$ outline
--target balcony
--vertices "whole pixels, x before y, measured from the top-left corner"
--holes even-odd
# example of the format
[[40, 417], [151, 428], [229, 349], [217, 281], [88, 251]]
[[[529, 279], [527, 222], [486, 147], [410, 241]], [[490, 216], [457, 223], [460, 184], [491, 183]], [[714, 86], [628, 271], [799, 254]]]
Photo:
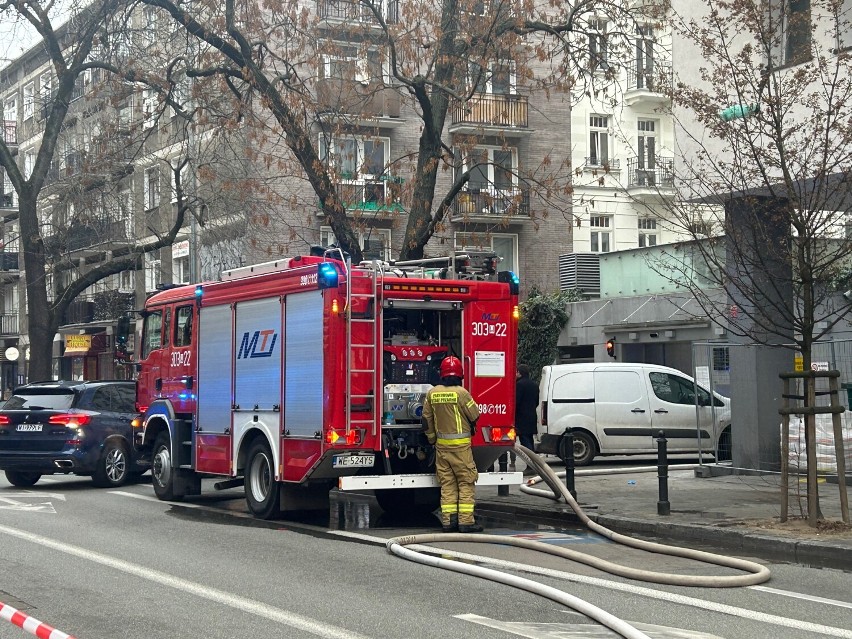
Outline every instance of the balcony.
[[628, 106], [658, 106], [667, 104], [671, 101], [666, 93], [671, 87], [673, 75], [671, 62], [664, 62], [652, 59], [651, 64], [640, 68], [640, 61], [634, 60], [628, 65], [626, 90], [624, 94], [624, 103]]
[[5, 336], [19, 336], [19, 317], [17, 312], [14, 313], [8, 313], [0, 314], [0, 335]]
[[637, 197], [671, 197], [675, 195], [674, 182], [674, 163], [672, 158], [653, 157], [649, 159], [639, 158], [628, 158], [628, 177], [627, 188], [629, 195]]
[[[390, 178], [375, 180], [364, 180], [339, 183], [335, 185], [336, 192], [347, 212], [362, 211], [373, 211], [378, 212], [382, 211], [393, 212], [403, 210], [399, 201], [402, 182], [398, 178]], [[319, 214], [323, 213], [320, 206]]]
[[511, 134], [512, 130], [522, 133], [528, 132], [528, 97], [523, 95], [501, 94], [478, 94], [463, 103], [456, 103], [451, 107], [449, 132], [466, 134], [485, 133], [489, 132]]
[[317, 98], [320, 112], [325, 117], [337, 115], [351, 116], [360, 120], [368, 120], [373, 122], [377, 119], [398, 119], [400, 115], [400, 97], [399, 92], [379, 82], [373, 82], [366, 84], [352, 80], [345, 80], [337, 78], [328, 78], [317, 81]]
[[608, 158], [593, 156], [591, 157], [586, 157], [584, 163], [583, 167], [585, 171], [609, 173], [619, 172], [620, 168], [620, 160], [616, 158]]
[[96, 218], [84, 221], [80, 220], [72, 223], [63, 233], [51, 236], [45, 239], [45, 243], [50, 249], [62, 252], [74, 252], [78, 251], [95, 252], [116, 244], [126, 244], [128, 239], [124, 221], [116, 221], [108, 219]]
[[[366, 26], [378, 26], [379, 24], [372, 10], [357, 0], [318, 0], [318, 14], [322, 21], [329, 25], [334, 24], [346, 24], [359, 23]], [[386, 24], [396, 24], [399, 20], [399, 4], [397, 0], [385, 0], [381, 3], [380, 12]]]
[[452, 207], [452, 217], [454, 221], [491, 222], [522, 221], [530, 218], [529, 190], [520, 188], [501, 189], [489, 188], [481, 189], [471, 188], [459, 193], [454, 200]]
[[3, 122], [3, 141], [10, 149], [13, 147], [17, 148], [18, 144], [17, 133], [17, 122], [8, 120]]

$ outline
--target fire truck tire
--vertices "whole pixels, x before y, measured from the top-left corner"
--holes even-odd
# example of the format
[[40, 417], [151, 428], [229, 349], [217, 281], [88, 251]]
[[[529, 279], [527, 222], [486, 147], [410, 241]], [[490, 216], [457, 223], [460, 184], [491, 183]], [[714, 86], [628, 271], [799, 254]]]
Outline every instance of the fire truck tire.
[[29, 487], [35, 485], [41, 477], [41, 474], [33, 472], [18, 471], [12, 470], [6, 470], [5, 473], [6, 478], [12, 486], [23, 487]]
[[404, 488], [402, 489], [387, 489], [374, 491], [376, 499], [380, 507], [387, 513], [393, 515], [418, 514], [427, 514], [432, 512], [440, 506], [440, 488]]
[[130, 460], [126, 447], [120, 442], [111, 441], [106, 443], [93, 475], [93, 484], [98, 487], [120, 487], [126, 483], [130, 474]]
[[251, 446], [248, 453], [246, 468], [244, 475], [245, 492], [247, 504], [251, 512], [257, 517], [264, 520], [273, 519], [280, 516], [280, 483], [276, 481], [273, 457], [268, 445], [262, 440], [257, 440]]
[[166, 501], [182, 501], [183, 495], [175, 492], [175, 469], [172, 463], [169, 433], [163, 432], [156, 437], [153, 451], [151, 469], [153, 489], [158, 499]]

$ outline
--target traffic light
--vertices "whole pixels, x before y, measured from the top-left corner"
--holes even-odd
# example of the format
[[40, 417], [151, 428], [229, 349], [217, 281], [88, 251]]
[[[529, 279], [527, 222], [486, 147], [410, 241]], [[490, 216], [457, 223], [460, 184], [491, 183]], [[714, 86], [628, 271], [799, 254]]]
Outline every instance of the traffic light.
[[606, 342], [606, 348], [607, 354], [611, 357], [615, 358], [615, 347], [616, 337], [611, 337]]
[[126, 315], [122, 315], [117, 321], [115, 335], [115, 348], [116, 354], [123, 356], [127, 354], [128, 341], [130, 330], [130, 318]]

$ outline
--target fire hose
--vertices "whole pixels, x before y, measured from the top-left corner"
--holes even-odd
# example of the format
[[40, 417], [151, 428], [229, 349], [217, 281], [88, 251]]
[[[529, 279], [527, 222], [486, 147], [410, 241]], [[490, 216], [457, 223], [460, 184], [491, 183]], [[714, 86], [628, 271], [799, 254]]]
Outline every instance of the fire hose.
[[492, 569], [428, 555], [404, 547], [415, 544], [458, 542], [494, 543], [519, 547], [546, 553], [581, 563], [614, 575], [641, 581], [670, 585], [722, 588], [727, 587], [741, 587], [763, 583], [771, 577], [769, 569], [754, 562], [707, 552], [637, 539], [612, 531], [590, 519], [585, 513], [558, 476], [540, 456], [516, 442], [514, 451], [532, 466], [554, 493], [529, 488], [526, 492], [557, 499], [561, 496], [571, 507], [584, 525], [594, 532], [616, 543], [655, 553], [684, 558], [743, 571], [748, 574], [723, 576], [684, 575], [643, 570], [624, 566], [575, 551], [532, 540], [485, 534], [438, 533], [405, 536], [389, 539], [386, 544], [387, 551], [410, 561], [487, 579], [515, 587], [550, 599], [575, 610], [604, 625], [627, 639], [650, 639], [647, 635], [624, 621], [594, 605], [557, 589], [531, 580]]

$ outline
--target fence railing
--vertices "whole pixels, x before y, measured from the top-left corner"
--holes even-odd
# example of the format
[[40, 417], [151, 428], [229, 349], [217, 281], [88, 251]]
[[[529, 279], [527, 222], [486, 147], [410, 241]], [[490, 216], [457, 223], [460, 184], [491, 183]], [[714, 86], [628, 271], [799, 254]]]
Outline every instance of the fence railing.
[[19, 317], [17, 313], [8, 313], [4, 314], [0, 314], [0, 334], [5, 335], [17, 335], [19, 332]]
[[649, 66], [639, 67], [640, 61], [634, 60], [628, 65], [627, 74], [627, 90], [642, 90], [659, 93], [663, 91], [671, 85], [673, 75], [672, 66], [669, 62], [663, 62], [655, 60]]
[[17, 145], [17, 123], [14, 121], [3, 121], [3, 140], [5, 144], [10, 145]]
[[635, 187], [665, 187], [670, 188], [674, 186], [674, 162], [673, 158], [654, 157], [649, 159], [632, 158], [628, 159], [628, 188]]
[[[353, 20], [364, 23], [376, 22], [375, 16], [370, 8], [356, 0], [321, 0], [318, 4], [319, 17], [324, 19]], [[397, 0], [385, 0], [381, 4], [381, 14], [386, 23], [393, 24], [399, 22], [399, 4]]]
[[453, 203], [452, 212], [454, 217], [488, 217], [499, 218], [508, 217], [526, 218], [530, 217], [529, 190], [520, 188], [502, 189], [489, 188], [485, 189], [471, 188], [459, 193]]
[[525, 128], [528, 127], [528, 97], [524, 95], [496, 94], [478, 94], [464, 103], [457, 103], [453, 105], [451, 113], [451, 125], [469, 124]]

